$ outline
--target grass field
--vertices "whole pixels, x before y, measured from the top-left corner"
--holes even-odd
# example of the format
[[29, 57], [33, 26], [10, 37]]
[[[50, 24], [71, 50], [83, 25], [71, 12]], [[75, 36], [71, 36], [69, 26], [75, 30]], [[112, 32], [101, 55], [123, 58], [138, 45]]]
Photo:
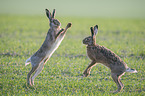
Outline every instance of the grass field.
[[145, 19], [114, 19], [92, 18], [63, 17], [57, 17], [62, 23], [62, 27], [65, 27], [68, 22], [72, 22], [72, 28], [68, 30], [65, 38], [59, 47], [46, 64], [42, 72], [38, 76], [35, 80], [35, 84], [34, 88], [28, 88], [26, 85], [26, 81], [27, 73], [31, 70], [31, 65], [25, 67], [24, 64], [25, 60], [33, 54], [40, 47], [44, 40], [48, 29], [48, 19], [44, 16], [26, 16], [14, 15], [10, 16], [0, 15], [0, 59], [1, 63], [0, 72], [1, 77], [0, 82], [0, 91], [1, 95], [17, 95], [15, 96], [24, 95], [41, 95], [58, 96], [62, 95], [85, 96], [91, 95], [95, 96], [108, 95], [108, 96], [113, 95], [110, 91], [116, 90], [117, 87], [110, 76], [110, 70], [100, 64], [93, 67], [92, 71], [90, 76], [86, 78], [81, 77], [83, 72], [88, 65], [90, 61], [86, 56], [86, 47], [82, 43], [82, 39], [90, 34], [89, 26], [99, 25], [99, 31], [97, 37], [97, 43], [106, 47], [112, 50], [118, 55], [127, 63], [129, 67], [134, 68], [139, 72], [136, 74], [131, 74], [127, 73], [122, 77], [122, 81], [125, 86], [121, 93], [115, 94], [122, 96], [141, 96], [145, 95], [145, 78], [144, 74], [145, 64]]
[[[37, 0], [24, 0], [26, 1], [18, 0], [0, 0], [0, 96], [36, 96], [34, 95], [43, 96], [41, 95], [48, 96], [145, 96], [145, 39], [145, 5], [144, 7], [145, 1], [141, 0], [123, 0], [119, 1], [113, 0], [106, 1], [96, 0], [83, 1], [79, 0], [67, 1], [69, 0], [61, 0], [56, 2], [55, 0], [42, 0], [46, 2], [44, 2]], [[90, 76], [82, 79], [82, 74], [83, 72], [90, 62], [90, 61], [86, 55], [86, 46], [82, 44], [82, 41], [85, 37], [90, 35], [90, 27], [99, 24], [99, 29], [98, 33], [96, 37], [96, 42], [100, 45], [104, 46], [110, 49], [123, 59], [127, 63], [129, 67], [134, 68], [139, 72], [135, 74], [126, 73], [121, 79], [125, 86], [121, 92], [117, 94], [113, 94], [109, 91], [113, 91], [117, 89], [117, 87], [110, 75], [110, 70], [104, 66], [100, 64], [97, 65], [92, 68]], [[45, 7], [51, 10], [56, 7], [56, 17], [61, 23], [63, 29], [66, 26], [68, 22], [72, 22], [72, 27], [68, 31], [64, 39], [59, 47], [54, 53], [50, 59], [45, 65], [43, 70], [36, 78], [34, 87], [32, 88], [27, 87], [26, 81], [27, 75], [31, 68], [31, 64], [25, 67], [25, 60], [30, 57], [33, 53], [37, 51], [43, 42], [46, 36], [47, 32], [49, 28], [49, 22], [44, 12]]]

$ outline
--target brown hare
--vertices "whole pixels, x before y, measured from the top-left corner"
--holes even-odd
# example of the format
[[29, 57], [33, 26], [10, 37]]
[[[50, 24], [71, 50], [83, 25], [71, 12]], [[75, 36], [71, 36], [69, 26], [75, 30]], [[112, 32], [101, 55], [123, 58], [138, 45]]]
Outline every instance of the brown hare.
[[[49, 29], [46, 37], [45, 40], [38, 51], [31, 56], [31, 57], [26, 60], [25, 65], [25, 66], [29, 64], [30, 62], [32, 66], [32, 68], [28, 74], [27, 77], [27, 84], [31, 86], [34, 85], [34, 80], [36, 76], [40, 73], [43, 68], [45, 64], [49, 59], [54, 52], [58, 47], [64, 38], [66, 32], [69, 27], [71, 27], [71, 23], [68, 23], [65, 29], [62, 29], [60, 28], [61, 24], [57, 19], [54, 19], [55, 14], [55, 10], [54, 8], [52, 15], [48, 9], [46, 9], [46, 14], [49, 19], [50, 22], [49, 26], [50, 24], [50, 29]], [[33, 74], [34, 72], [34, 74], [31, 79], [32, 72]]]
[[129, 68], [126, 63], [122, 61], [120, 57], [115, 54], [115, 53], [108, 49], [104, 47], [97, 44], [96, 43], [96, 35], [98, 31], [98, 25], [95, 26], [90, 28], [91, 30], [91, 34], [92, 36], [87, 37], [83, 40], [83, 44], [87, 45], [87, 54], [90, 59], [91, 59], [91, 63], [89, 65], [85, 70], [83, 73], [83, 74], [86, 78], [90, 73], [91, 69], [95, 64], [100, 63], [106, 66], [111, 69], [111, 75], [115, 83], [117, 84], [118, 88], [114, 93], [119, 92], [120, 92], [122, 88], [123, 89], [124, 86], [120, 79], [122, 75], [126, 72], [135, 73], [136, 73], [138, 72], [134, 69]]

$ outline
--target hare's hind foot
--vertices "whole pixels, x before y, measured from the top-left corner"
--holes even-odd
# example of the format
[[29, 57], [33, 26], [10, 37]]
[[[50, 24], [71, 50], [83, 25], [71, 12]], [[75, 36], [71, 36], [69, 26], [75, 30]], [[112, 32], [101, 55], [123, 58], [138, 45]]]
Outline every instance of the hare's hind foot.
[[32, 85], [30, 81], [29, 83], [26, 84], [31, 87]]
[[33, 81], [31, 77], [31, 84], [34, 85], [34, 79]]
[[111, 73], [111, 75], [115, 83], [117, 84], [118, 88], [117, 90], [112, 93], [117, 93], [121, 91], [123, 89], [124, 85], [121, 81], [120, 78], [122, 75], [121, 73], [119, 76], [115, 73]]
[[122, 92], [120, 91], [124, 88], [122, 87], [119, 88], [115, 91], [111, 91], [111, 93], [115, 93], [113, 94], [120, 92]]
[[37, 65], [33, 67], [32, 67], [31, 71], [27, 74], [27, 85], [33, 86], [31, 85], [33, 85], [33, 81], [31, 77], [31, 75], [35, 72], [38, 67], [38, 65]]
[[32, 76], [31, 81], [32, 85], [34, 85], [34, 80], [40, 73], [43, 69], [44, 67], [44, 63], [43, 62], [40, 64], [39, 65], [35, 71], [34, 75]]
[[114, 94], [115, 94], [121, 91], [117, 90], [115, 91], [109, 91]]
[[27, 81], [27, 85], [30, 86], [32, 86], [32, 83], [31, 78], [28, 77]]
[[28, 86], [32, 86], [31, 80], [30, 75], [31, 77], [30, 71], [27, 76], [27, 84]]
[[121, 91], [123, 88], [123, 86], [120, 87], [119, 85], [118, 88], [116, 91], [110, 91], [110, 92], [115, 94], [116, 93], [121, 92]]

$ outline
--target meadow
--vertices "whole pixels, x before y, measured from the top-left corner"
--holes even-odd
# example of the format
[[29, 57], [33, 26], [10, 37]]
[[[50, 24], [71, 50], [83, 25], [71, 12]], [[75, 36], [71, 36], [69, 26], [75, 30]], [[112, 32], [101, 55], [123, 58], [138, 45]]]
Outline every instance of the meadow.
[[[57, 96], [106, 96], [112, 96], [110, 95], [119, 96], [145, 96], [145, 74], [144, 76], [145, 62], [145, 19], [128, 19], [99, 18], [95, 18], [83, 17], [85, 18], [77, 17], [56, 17], [61, 21], [63, 29], [67, 25], [68, 21], [72, 23], [72, 27], [68, 31], [64, 39], [59, 47], [46, 64], [43, 70], [36, 78], [34, 87], [32, 88], [27, 87], [26, 81], [27, 75], [31, 68], [31, 65], [25, 66], [24, 62], [28, 58], [35, 52], [37, 51], [43, 42], [49, 28], [49, 22], [45, 15], [41, 16], [9, 15], [0, 15], [0, 63], [0, 96], [8, 96], [12, 95], [17, 96], [21, 95], [24, 96], [40, 95]], [[97, 44], [104, 46], [110, 49], [123, 59], [127, 63], [129, 67], [134, 68], [139, 72], [135, 74], [126, 73], [121, 79], [125, 86], [121, 92], [117, 94], [113, 94], [109, 91], [113, 91], [117, 89], [117, 87], [110, 75], [110, 70], [103, 65], [99, 64], [92, 68], [90, 76], [82, 79], [82, 74], [83, 72], [90, 62], [90, 61], [86, 55], [86, 46], [82, 44], [83, 38], [90, 35], [90, 27], [99, 24], [99, 30], [96, 39]]]

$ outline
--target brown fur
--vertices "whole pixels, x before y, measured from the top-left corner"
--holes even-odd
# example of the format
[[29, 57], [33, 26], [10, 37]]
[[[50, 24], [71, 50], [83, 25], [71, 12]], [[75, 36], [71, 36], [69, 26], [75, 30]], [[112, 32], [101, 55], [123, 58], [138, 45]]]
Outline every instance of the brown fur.
[[[45, 64], [49, 59], [55, 50], [57, 49], [61, 42], [64, 38], [66, 32], [69, 27], [71, 27], [71, 23], [68, 23], [65, 29], [61, 29], [60, 26], [61, 26], [60, 22], [56, 19], [54, 19], [55, 11], [54, 9], [52, 16], [48, 9], [46, 9], [46, 14], [49, 19], [50, 23], [49, 26], [50, 24], [50, 29], [49, 29], [45, 40], [39, 50], [35, 53], [28, 59], [26, 61], [25, 65], [28, 65], [31, 61], [32, 68], [30, 72], [28, 73], [27, 78], [27, 84], [31, 86], [34, 85], [34, 80], [37, 75], [41, 72]], [[34, 72], [34, 74], [31, 79], [31, 76]]]
[[[124, 85], [123, 84], [120, 79], [123, 74], [125, 73], [128, 68], [127, 64], [121, 60], [121, 58], [115, 54], [115, 53], [108, 49], [103, 46], [101, 46], [97, 44], [96, 43], [95, 39], [96, 40], [95, 34], [96, 35], [98, 30], [98, 26], [97, 24], [94, 28], [94, 30], [92, 26], [91, 29], [92, 36], [87, 37], [83, 40], [83, 44], [86, 44], [87, 46], [87, 54], [90, 59], [91, 59], [91, 63], [90, 64], [85, 70], [83, 73], [83, 74], [86, 78], [90, 73], [91, 69], [95, 64], [100, 63], [106, 66], [111, 69], [111, 75], [114, 81], [117, 85], [118, 87], [117, 91], [114, 92], [120, 92]], [[134, 73], [138, 71], [134, 70], [133, 70]]]

